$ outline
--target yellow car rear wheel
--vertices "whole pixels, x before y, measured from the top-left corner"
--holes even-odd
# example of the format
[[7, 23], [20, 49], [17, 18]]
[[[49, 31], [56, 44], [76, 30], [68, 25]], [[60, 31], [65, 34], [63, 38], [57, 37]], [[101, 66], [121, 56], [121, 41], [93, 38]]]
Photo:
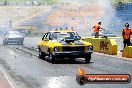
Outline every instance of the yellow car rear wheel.
[[48, 54], [49, 60], [49, 62], [53, 64], [55, 63], [55, 58], [53, 54], [49, 51], [49, 56]]
[[43, 52], [39, 49], [39, 58], [45, 60], [45, 53]]

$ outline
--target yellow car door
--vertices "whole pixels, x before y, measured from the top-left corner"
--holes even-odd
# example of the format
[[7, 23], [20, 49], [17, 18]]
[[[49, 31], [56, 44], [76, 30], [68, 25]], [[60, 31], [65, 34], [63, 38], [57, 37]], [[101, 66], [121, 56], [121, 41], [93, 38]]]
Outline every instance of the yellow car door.
[[41, 44], [41, 48], [40, 46], [42, 52], [47, 53], [49, 52], [47, 52], [49, 47], [47, 46], [49, 45], [47, 45], [49, 41], [49, 37], [50, 33], [46, 33], [43, 37], [40, 43]]

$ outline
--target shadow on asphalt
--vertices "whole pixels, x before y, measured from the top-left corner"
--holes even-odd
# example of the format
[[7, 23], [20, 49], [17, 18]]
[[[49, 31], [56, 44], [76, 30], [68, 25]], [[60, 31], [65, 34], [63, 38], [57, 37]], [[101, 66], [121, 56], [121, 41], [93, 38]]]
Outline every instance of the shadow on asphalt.
[[[55, 63], [53, 64], [91, 64], [95, 62], [84, 63], [86, 62], [84, 60], [76, 59], [73, 61], [69, 59], [63, 59], [59, 60], [61, 59], [56, 59]], [[50, 63], [48, 60], [43, 60], [49, 62]]]

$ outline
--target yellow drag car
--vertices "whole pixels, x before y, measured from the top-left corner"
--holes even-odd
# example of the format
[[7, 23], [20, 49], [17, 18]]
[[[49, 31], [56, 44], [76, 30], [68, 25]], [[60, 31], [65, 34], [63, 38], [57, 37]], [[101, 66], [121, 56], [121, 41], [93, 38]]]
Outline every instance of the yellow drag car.
[[76, 58], [85, 58], [85, 62], [87, 63], [89, 62], [91, 58], [91, 54], [93, 53], [93, 47], [91, 43], [84, 41], [83, 41], [76, 31], [68, 30], [64, 30], [60, 31], [60, 30], [58, 31], [50, 31], [48, 32], [43, 36], [42, 40], [40, 40], [38, 44], [39, 54], [39, 58], [43, 59], [47, 56], [50, 62], [53, 63], [54, 63], [56, 58], [69, 58], [73, 61]]

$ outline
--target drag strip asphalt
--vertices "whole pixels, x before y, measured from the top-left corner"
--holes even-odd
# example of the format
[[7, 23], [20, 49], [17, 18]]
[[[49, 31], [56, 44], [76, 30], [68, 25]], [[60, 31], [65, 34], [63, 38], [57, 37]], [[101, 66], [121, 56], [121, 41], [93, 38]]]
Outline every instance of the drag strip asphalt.
[[[54, 88], [72, 88], [70, 87], [76, 88], [80, 88], [81, 86], [77, 84], [76, 79], [76, 75], [78, 72], [78, 67], [81, 66], [85, 69], [88, 74], [128, 74], [132, 75], [132, 66], [132, 61], [130, 61], [113, 57], [99, 55], [95, 53], [93, 53], [91, 62], [89, 64], [85, 64], [83, 59], [78, 59], [74, 62], [71, 62], [71, 61], [67, 59], [63, 60], [57, 60], [56, 64], [52, 64], [47, 61], [39, 59], [38, 58], [37, 56], [38, 52], [34, 50], [30, 49], [27, 48], [23, 46], [13, 45], [9, 45], [5, 46], [0, 46], [0, 55], [1, 53], [0, 59], [1, 61], [1, 59], [6, 62], [6, 65], [8, 65], [16, 76], [17, 79], [17, 76], [23, 79], [22, 82], [23, 85], [28, 86], [27, 88], [53, 88], [54, 85]], [[124, 88], [130, 88], [132, 87], [131, 83], [129, 84], [121, 84], [123, 85], [117, 84], [100, 84], [102, 85], [96, 84], [90, 84], [82, 86], [84, 88], [111, 88], [115, 87]]]

